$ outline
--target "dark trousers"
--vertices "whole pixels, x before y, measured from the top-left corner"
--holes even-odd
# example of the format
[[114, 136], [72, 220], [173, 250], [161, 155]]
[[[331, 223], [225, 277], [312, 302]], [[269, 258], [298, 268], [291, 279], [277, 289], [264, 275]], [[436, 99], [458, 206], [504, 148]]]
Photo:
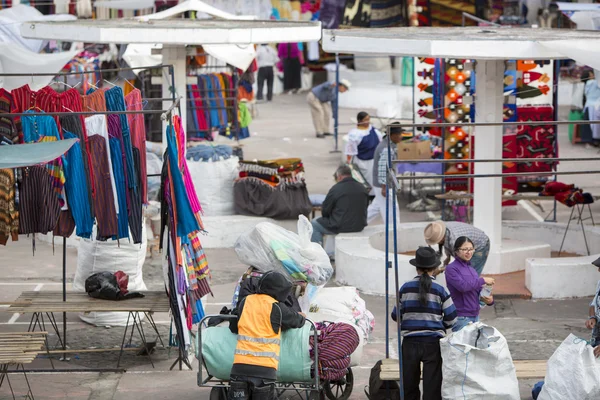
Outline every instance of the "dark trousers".
[[419, 387], [421, 374], [420, 363], [423, 363], [423, 400], [441, 400], [442, 370], [442, 360], [439, 342], [424, 342], [409, 338], [405, 338], [402, 345], [403, 353], [402, 357], [403, 363], [403, 377], [405, 397], [406, 400], [421, 400]]
[[264, 84], [266, 80], [267, 86], [267, 100], [271, 101], [273, 96], [273, 92], [274, 76], [273, 67], [269, 66], [260, 67], [258, 71], [258, 87], [257, 100], [262, 100], [263, 98]]

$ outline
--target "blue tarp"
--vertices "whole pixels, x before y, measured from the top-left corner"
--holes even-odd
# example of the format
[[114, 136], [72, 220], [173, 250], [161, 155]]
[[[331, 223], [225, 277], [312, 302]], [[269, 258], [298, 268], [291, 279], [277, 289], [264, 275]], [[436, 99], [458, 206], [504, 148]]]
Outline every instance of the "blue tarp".
[[52, 142], [47, 142], [27, 144], [7, 145], [0, 146], [0, 169], [17, 168], [30, 166], [49, 162], [58, 158], [68, 151], [79, 139], [69, 139]]

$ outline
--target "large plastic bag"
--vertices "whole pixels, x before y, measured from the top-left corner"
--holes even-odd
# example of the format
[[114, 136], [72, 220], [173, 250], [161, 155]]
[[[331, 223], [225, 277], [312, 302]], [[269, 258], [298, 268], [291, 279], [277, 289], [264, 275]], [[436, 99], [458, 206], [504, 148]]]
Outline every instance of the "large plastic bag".
[[204, 215], [209, 216], [213, 216], [234, 215], [234, 181], [238, 176], [238, 168], [239, 158], [232, 156], [227, 159], [206, 162], [200, 161], [188, 160], [188, 167], [199, 201], [202, 206]]
[[89, 296], [94, 298], [108, 300], [124, 300], [132, 298], [143, 298], [144, 294], [137, 292], [128, 292], [128, 275], [121, 271], [113, 273], [105, 271], [93, 274], [85, 280], [85, 289]]
[[[77, 269], [73, 281], [73, 291], [85, 292], [85, 280], [94, 273], [106, 271], [111, 272], [122, 271], [129, 276], [128, 289], [134, 291], [143, 291], [148, 290], [143, 280], [143, 266], [145, 261], [147, 248], [147, 233], [145, 227], [145, 221], [143, 221], [142, 238], [142, 244], [137, 244], [125, 239], [121, 239], [119, 244], [116, 240], [101, 241], [81, 239], [79, 244]], [[125, 326], [127, 322], [128, 312], [92, 312], [90, 313], [82, 313], [78, 316], [85, 322], [99, 326]], [[92, 237], [96, 238], [96, 225], [94, 225]]]
[[306, 217], [300, 215], [298, 222], [298, 235], [272, 223], [264, 222], [257, 224], [252, 230], [240, 235], [234, 246], [237, 256], [242, 263], [256, 268], [264, 272], [271, 270], [278, 270], [287, 274], [294, 280], [306, 281], [316, 286], [324, 285], [331, 278], [333, 271], [328, 255], [320, 245], [310, 241], [312, 234], [312, 226]]
[[323, 288], [318, 291], [314, 299], [310, 302], [309, 313], [309, 319], [317, 321], [347, 322], [359, 329], [360, 335], [366, 342], [374, 328], [375, 323], [373, 314], [366, 307], [366, 303], [359, 295], [356, 287], [333, 287], [331, 288]]
[[538, 400], [595, 400], [600, 399], [600, 360], [594, 356], [592, 347], [584, 340], [570, 334], [557, 349], [548, 361], [546, 377]]
[[520, 400], [519, 387], [515, 369], [506, 339], [498, 330], [493, 327], [477, 322], [466, 326], [462, 329], [440, 340], [440, 345], [443, 362], [442, 367], [443, 378], [442, 389], [442, 398], [450, 400], [460, 399], [469, 400]]

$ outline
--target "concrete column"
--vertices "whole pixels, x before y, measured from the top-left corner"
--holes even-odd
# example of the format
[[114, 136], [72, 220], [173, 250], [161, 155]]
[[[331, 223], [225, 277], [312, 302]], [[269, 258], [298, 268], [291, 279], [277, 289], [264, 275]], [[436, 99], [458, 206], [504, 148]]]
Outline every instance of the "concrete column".
[[[474, 178], [474, 225], [489, 235], [492, 251], [500, 250], [502, 239], [502, 178]], [[504, 62], [500, 60], [477, 60], [476, 69], [476, 122], [502, 122], [503, 110], [503, 86]], [[474, 155], [476, 159], [502, 159], [502, 146], [503, 126], [475, 127], [475, 142]], [[498, 162], [488, 163], [475, 163], [475, 174], [502, 174], [502, 163]]]
[[[183, 46], [167, 46], [163, 45], [162, 53], [163, 57], [163, 65], [173, 65], [175, 84], [175, 97], [181, 97], [180, 103], [182, 112], [181, 118], [184, 129], [187, 127], [186, 122], [187, 118], [186, 113], [186, 106], [187, 94], [186, 79], [187, 75], [186, 66], [186, 48]], [[172, 93], [171, 88], [172, 84], [171, 77], [166, 68], [163, 71], [163, 77], [162, 98], [172, 98]], [[163, 137], [162, 142], [165, 150], [167, 143], [166, 136], [166, 128], [169, 121], [163, 121]], [[172, 101], [163, 101], [163, 109], [167, 109], [172, 105]]]

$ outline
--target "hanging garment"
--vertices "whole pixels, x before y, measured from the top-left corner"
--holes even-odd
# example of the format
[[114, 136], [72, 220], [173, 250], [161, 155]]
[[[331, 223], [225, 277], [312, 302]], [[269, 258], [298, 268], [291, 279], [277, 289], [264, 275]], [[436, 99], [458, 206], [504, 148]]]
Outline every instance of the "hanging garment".
[[375, 28], [390, 27], [402, 25], [404, 19], [403, 16], [403, 11], [404, 3], [399, 0], [371, 0], [371, 10], [370, 27]]
[[[519, 163], [517, 167], [519, 172], [550, 172], [554, 163], [550, 162], [544, 162], [543, 159], [555, 157], [556, 127], [552, 125], [533, 126], [527, 125], [519, 125], [517, 128], [517, 158], [540, 158], [540, 162], [528, 163]], [[553, 107], [517, 107], [517, 117], [519, 122], [532, 121], [553, 121]]]
[[[131, 135], [131, 139], [133, 147], [138, 149], [140, 156], [140, 173], [138, 179], [141, 191], [141, 197], [143, 204], [148, 204], [147, 193], [147, 171], [146, 148], [146, 130], [145, 126], [144, 115], [140, 114], [130, 114], [127, 116]], [[143, 107], [141, 93], [139, 89], [133, 89], [125, 98], [127, 111], [142, 111]]]
[[[81, 154], [83, 161], [83, 167], [85, 171], [85, 182], [87, 186], [88, 204], [90, 204], [92, 208], [91, 207], [92, 218], [94, 215], [94, 205], [93, 201], [95, 185], [92, 176], [92, 168], [88, 137], [84, 129], [84, 126], [81, 119], [76, 115], [69, 115], [65, 116], [60, 116], [60, 120], [63, 131], [72, 133], [79, 141], [78, 145], [81, 150]], [[64, 132], [62, 137], [65, 137]]]
[[9, 237], [14, 241], [18, 241], [18, 211], [15, 205], [16, 191], [15, 169], [0, 169], [0, 245], [6, 245]]
[[[131, 203], [129, 208], [128, 217], [129, 226], [134, 244], [138, 244], [142, 242], [143, 217], [142, 210], [142, 200], [140, 188], [129, 188]], [[133, 151], [134, 166], [137, 179], [139, 179], [140, 175], [140, 151], [134, 146]]]
[[65, 210], [61, 210], [59, 216], [57, 223], [53, 231], [53, 236], [62, 237], [70, 237], [73, 233], [75, 229], [75, 222], [72, 216], [70, 208]]
[[60, 205], [53, 187], [53, 179], [48, 173], [46, 168], [38, 166], [26, 167], [22, 175], [22, 180], [20, 186], [20, 193], [19, 234], [27, 234], [40, 233], [45, 234], [52, 231], [56, 225], [60, 211]]
[[342, 24], [357, 27], [369, 27], [371, 20], [371, 0], [347, 0]]
[[[120, 146], [120, 156], [124, 173], [124, 177], [125, 187], [129, 189], [128, 181], [129, 179], [128, 166], [126, 162], [125, 147], [122, 134], [120, 120], [118, 115], [109, 114], [107, 118], [109, 138], [113, 138], [118, 139]], [[126, 189], [126, 202], [128, 208], [130, 203], [129, 191]], [[113, 157], [113, 163], [115, 159], [111, 153], [111, 157]], [[117, 178], [115, 175], [115, 179]]]
[[[123, 151], [125, 156], [127, 179], [128, 188], [133, 188], [137, 187], [137, 179], [135, 175], [134, 169], [132, 149], [132, 144], [127, 115], [123, 114], [118, 115], [120, 121], [122, 140], [124, 147]], [[105, 91], [106, 106], [108, 111], [126, 111], [125, 101], [122, 88], [118, 87], [114, 87]]]
[[123, 238], [127, 238], [129, 234], [128, 227], [128, 199], [125, 167], [122, 141], [119, 135], [120, 126], [117, 115], [108, 115], [108, 122], [109, 141], [114, 178], [116, 183], [119, 209], [118, 214], [118, 239]]
[[[11, 144], [15, 144], [19, 143], [19, 137], [18, 133], [14, 124], [13, 117], [0, 117], [0, 143], [4, 143], [8, 144], [7, 141]], [[13, 99], [12, 95], [9, 92], [2, 88], [0, 88], [0, 113], [11, 113], [11, 110]]]
[[[103, 169], [99, 172], [105, 171], [109, 172], [114, 201], [114, 205], [116, 212], [119, 212], [117, 191], [116, 186], [115, 179], [112, 173], [113, 169], [110, 148], [109, 138], [106, 115], [98, 114], [86, 118], [84, 120], [87, 132], [90, 140], [92, 136], [97, 135], [103, 138], [105, 142], [105, 146], [108, 163], [108, 170]], [[91, 144], [90, 149], [91, 151]]]
[[[105, 94], [103, 90], [95, 90], [97, 91], [89, 92], [88, 94], [81, 97], [82, 103], [83, 111], [88, 112], [103, 112], [107, 111], [106, 107], [106, 103]], [[92, 116], [92, 114], [84, 116], [87, 117]]]
[[[82, 155], [81, 142], [76, 142], [64, 156], [64, 169], [66, 178], [65, 187], [68, 205], [76, 225], [76, 232], [77, 236], [88, 239], [91, 237], [93, 225], [93, 217], [91, 211], [91, 206], [88, 189], [87, 177], [84, 166], [84, 159]], [[77, 136], [65, 130], [63, 134], [65, 139], [77, 138]]]
[[202, 209], [195, 190], [185, 157], [185, 133], [183, 130], [181, 123], [181, 118], [178, 116], [173, 117], [173, 122], [176, 135], [176, 139], [178, 147], [178, 153], [179, 169], [183, 172], [184, 183], [186, 190], [187, 196], [193, 212], [202, 230], [203, 226], [201, 218]]
[[97, 189], [94, 201], [95, 201], [98, 240], [105, 240], [119, 235], [117, 212], [115, 206], [115, 199], [113, 196], [113, 171], [109, 159], [110, 150], [107, 146], [108, 142], [102, 135], [93, 135], [89, 137], [93, 167], [97, 173], [95, 175], [95, 185]]

